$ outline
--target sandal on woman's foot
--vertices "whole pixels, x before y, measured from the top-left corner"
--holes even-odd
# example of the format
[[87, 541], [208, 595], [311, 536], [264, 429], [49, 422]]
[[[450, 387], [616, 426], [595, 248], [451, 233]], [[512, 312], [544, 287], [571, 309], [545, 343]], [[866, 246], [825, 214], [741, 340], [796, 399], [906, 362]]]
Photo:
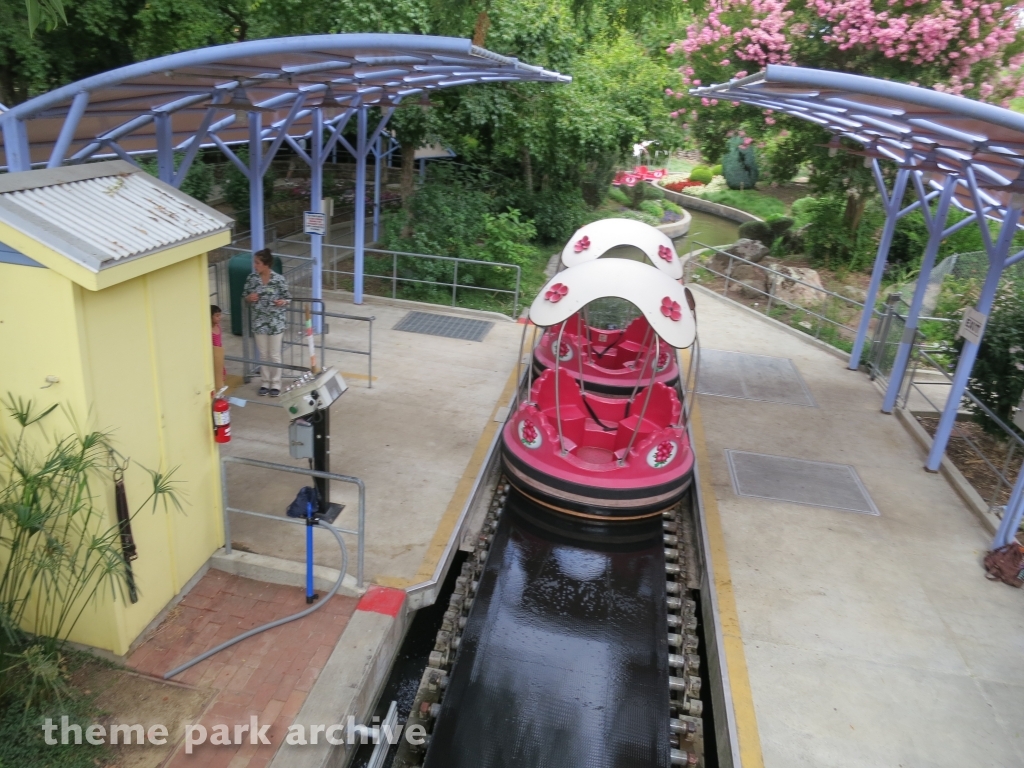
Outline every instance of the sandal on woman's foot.
[[276, 389], [271, 389], [269, 393], [270, 397], [278, 397], [280, 394], [280, 390], [275, 388]]
[[258, 392], [259, 397], [260, 396], [266, 396], [271, 391], [266, 387], [261, 387]]

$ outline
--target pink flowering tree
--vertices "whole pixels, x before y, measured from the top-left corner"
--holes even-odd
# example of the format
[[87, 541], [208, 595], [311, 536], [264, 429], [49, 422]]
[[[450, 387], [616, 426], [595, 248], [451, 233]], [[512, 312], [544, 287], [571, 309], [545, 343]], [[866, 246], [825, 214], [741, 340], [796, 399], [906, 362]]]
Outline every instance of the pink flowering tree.
[[845, 222], [855, 229], [873, 184], [858, 158], [841, 154], [829, 159], [825, 145], [830, 137], [814, 124], [747, 106], [689, 97], [687, 87], [721, 82], [759, 72], [768, 64], [786, 64], [856, 73], [919, 85], [1003, 105], [1024, 94], [1024, 2], [960, 0], [710, 0], [681, 38], [667, 48], [677, 63], [684, 87], [673, 92], [679, 106], [673, 114], [711, 162], [718, 160], [731, 136], [740, 135], [760, 149], [760, 162], [769, 180], [790, 180], [801, 165], [809, 165], [812, 183], [820, 192], [846, 190], [849, 196]]

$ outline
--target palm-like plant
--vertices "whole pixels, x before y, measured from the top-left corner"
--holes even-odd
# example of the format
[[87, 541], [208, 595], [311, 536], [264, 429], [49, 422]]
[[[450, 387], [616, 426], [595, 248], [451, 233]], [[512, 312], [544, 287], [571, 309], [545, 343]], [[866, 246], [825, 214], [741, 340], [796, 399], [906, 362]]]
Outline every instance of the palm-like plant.
[[60, 22], [68, 23], [61, 0], [25, 0], [30, 34], [34, 34], [35, 30], [40, 26], [49, 31], [56, 28]]
[[[119, 523], [110, 524], [104, 505], [97, 505], [94, 487], [102, 471], [110, 467], [113, 451], [109, 433], [96, 431], [46, 439], [48, 449], [39, 450], [39, 439], [43, 421], [57, 406], [38, 411], [32, 402], [9, 396], [3, 404], [16, 426], [11, 434], [0, 434], [0, 640], [7, 647], [21, 645], [21, 627], [57, 646], [66, 639], [101, 588], [109, 588], [114, 599], [124, 595], [128, 566], [121, 549]], [[179, 493], [171, 471], [165, 473], [146, 469], [152, 481], [151, 492], [133, 515], [149, 505], [170, 504], [180, 509]]]

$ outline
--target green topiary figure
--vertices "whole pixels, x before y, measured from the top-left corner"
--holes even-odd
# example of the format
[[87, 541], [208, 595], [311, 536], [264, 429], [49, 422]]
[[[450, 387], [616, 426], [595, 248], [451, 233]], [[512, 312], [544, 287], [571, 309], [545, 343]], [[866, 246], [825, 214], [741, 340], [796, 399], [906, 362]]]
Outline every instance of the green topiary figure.
[[774, 237], [771, 227], [767, 222], [761, 221], [748, 221], [739, 226], [738, 233], [741, 238], [760, 241], [766, 246], [771, 247]]
[[664, 210], [659, 202], [655, 200], [644, 200], [638, 205], [638, 210], [660, 219], [664, 216]]
[[744, 144], [747, 140], [738, 136], [730, 139], [728, 152], [723, 160], [723, 174], [730, 189], [753, 189], [758, 181], [759, 174], [754, 149], [750, 143]]
[[721, 176], [723, 173], [723, 168], [722, 164], [716, 164], [710, 168], [711, 172], [713, 176]]
[[766, 220], [771, 231], [773, 239], [781, 236], [795, 224], [792, 218], [784, 216], [777, 216]]
[[712, 170], [704, 166], [696, 166], [691, 170], [689, 177], [690, 180], [699, 182], [706, 185], [712, 181], [713, 175]]

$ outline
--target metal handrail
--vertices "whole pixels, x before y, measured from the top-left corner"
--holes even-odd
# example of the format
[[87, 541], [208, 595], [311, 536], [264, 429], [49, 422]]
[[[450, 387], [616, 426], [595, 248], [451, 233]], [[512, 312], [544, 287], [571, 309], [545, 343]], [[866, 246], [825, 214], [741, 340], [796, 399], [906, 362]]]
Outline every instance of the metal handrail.
[[357, 587], [362, 588], [364, 580], [365, 520], [365, 485], [361, 478], [242, 457], [224, 455], [221, 459], [221, 471], [223, 518], [225, 534], [225, 549], [228, 554], [232, 553], [229, 512], [233, 512], [292, 524], [307, 525], [305, 519], [296, 519], [272, 515], [231, 507], [228, 502], [229, 496], [226, 465], [232, 463], [347, 483], [356, 485], [358, 489], [358, 521], [356, 530], [334, 526], [339, 532], [357, 536]]
[[[452, 291], [452, 306], [457, 306], [457, 290], [464, 289], [493, 293], [507, 294], [513, 296], [513, 306], [510, 315], [514, 320], [518, 316], [519, 298], [522, 280], [522, 268], [515, 264], [474, 259], [371, 248], [365, 248], [363, 253], [388, 255], [392, 256], [392, 271], [390, 275], [364, 273], [364, 278], [390, 280], [392, 285], [392, 298], [397, 298], [397, 286], [398, 282], [450, 287]], [[453, 282], [446, 282], [402, 277], [398, 277], [398, 260], [399, 256], [415, 258], [454, 262]], [[514, 289], [477, 286], [458, 283], [458, 272], [459, 264], [513, 269], [516, 277]], [[342, 249], [354, 252], [355, 246], [323, 243], [323, 248]], [[354, 275], [354, 272], [333, 268], [323, 270], [324, 274]], [[301, 240], [282, 238], [280, 242], [306, 246], [308, 242]], [[331, 260], [333, 266], [341, 256], [336, 254]]]

